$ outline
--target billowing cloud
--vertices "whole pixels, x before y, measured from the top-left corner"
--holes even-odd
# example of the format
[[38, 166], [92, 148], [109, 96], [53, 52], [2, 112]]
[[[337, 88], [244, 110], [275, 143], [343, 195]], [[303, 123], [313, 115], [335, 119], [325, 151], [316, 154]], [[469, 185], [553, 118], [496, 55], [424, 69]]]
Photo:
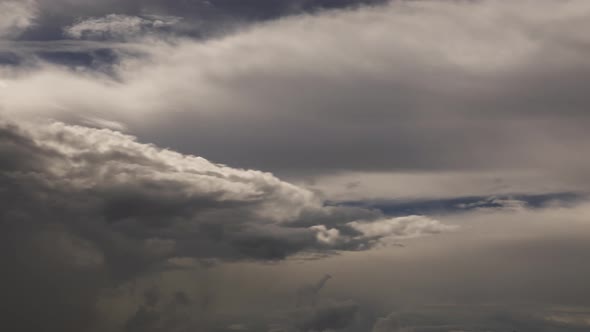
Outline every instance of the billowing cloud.
[[[4, 125], [3, 173], [6, 180], [29, 194], [43, 190], [54, 193], [54, 198], [47, 207], [58, 208], [64, 203], [74, 214], [77, 208], [84, 207], [96, 213], [95, 217], [122, 233], [145, 241], [144, 247], [157, 254], [168, 255], [177, 250], [194, 250], [198, 257], [207, 258], [233, 257], [278, 258], [319, 245], [330, 247], [340, 236], [339, 230], [329, 230], [323, 223], [307, 227], [306, 223], [327, 222], [332, 227], [352, 227], [371, 239], [389, 236], [414, 236], [433, 233], [433, 229], [442, 230], [442, 226], [437, 221], [415, 217], [400, 222], [394, 221], [399, 227], [380, 227], [385, 221], [370, 219], [362, 223], [354, 222], [347, 224], [352, 218], [379, 217], [379, 212], [360, 208], [326, 207], [319, 196], [307, 190], [280, 180], [269, 173], [251, 170], [243, 170], [212, 163], [200, 157], [189, 156], [137, 142], [133, 137], [106, 129], [98, 129], [54, 123], [41, 127], [33, 125]], [[217, 241], [203, 239], [196, 241], [202, 231], [209, 237], [217, 237]], [[219, 251], [208, 251], [206, 245], [221, 246]], [[380, 231], [376, 232], [368, 230], [373, 222]], [[31, 202], [41, 204], [49, 203], [42, 200]], [[20, 179], [31, 188], [20, 185]], [[168, 235], [158, 239], [159, 234]]]
[[[49, 305], [28, 302], [35, 292], [43, 292], [51, 302], [62, 287], [74, 286], [72, 293], [61, 295], [65, 302], [52, 304], [44, 316], [26, 323], [25, 331], [32, 331], [45, 325], [68, 329], [80, 330], [92, 323], [93, 307], [101, 288], [130, 281], [150, 271], [163, 271], [173, 268], [184, 268], [182, 262], [216, 259], [224, 261], [249, 260], [281, 260], [298, 253], [369, 249], [373, 241], [383, 238], [432, 234], [431, 226], [418, 222], [404, 230], [397, 228], [376, 233], [351, 235], [354, 230], [346, 222], [372, 215], [375, 220], [380, 217], [380, 212], [357, 208], [325, 206], [319, 196], [307, 190], [280, 180], [269, 173], [239, 169], [212, 163], [202, 158], [178, 153], [137, 142], [135, 138], [110, 130], [43, 122], [37, 123], [3, 124], [0, 131], [0, 180], [3, 188], [0, 192], [4, 208], [1, 215], [4, 270], [1, 283], [13, 286], [1, 302], [19, 312], [9, 324], [24, 324], [22, 315]], [[141, 307], [129, 322], [129, 330], [134, 331], [155, 320], [151, 308], [159, 301], [153, 295], [145, 308]], [[48, 290], [40, 278], [49, 274]], [[63, 314], [72, 311], [80, 314]]]

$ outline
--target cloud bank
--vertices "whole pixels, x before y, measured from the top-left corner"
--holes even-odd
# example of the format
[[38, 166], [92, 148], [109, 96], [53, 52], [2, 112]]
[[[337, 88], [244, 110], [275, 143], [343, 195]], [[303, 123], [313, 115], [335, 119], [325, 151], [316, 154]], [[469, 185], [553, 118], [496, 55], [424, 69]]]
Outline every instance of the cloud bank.
[[[94, 304], [101, 288], [131, 281], [149, 272], [184, 268], [183, 261], [192, 264], [205, 260], [235, 261], [240, 260], [280, 260], [299, 253], [328, 253], [344, 250], [367, 250], [381, 239], [433, 234], [433, 228], [444, 230], [435, 220], [425, 223], [419, 218], [400, 227], [380, 228], [378, 232], [366, 230], [373, 223], [379, 225], [383, 216], [377, 211], [355, 208], [324, 206], [320, 197], [310, 191], [282, 181], [270, 174], [258, 171], [237, 169], [138, 142], [133, 137], [109, 130], [67, 125], [62, 123], [4, 123], [1, 128], [0, 163], [0, 180], [2, 184], [2, 241], [6, 274], [2, 276], [2, 285], [11, 285], [1, 304], [15, 312], [7, 326], [24, 326], [22, 331], [33, 331], [45, 325], [67, 330], [83, 329], [91, 326]], [[47, 303], [32, 303], [28, 301], [37, 292], [45, 293]], [[146, 310], [137, 312], [138, 320], [146, 319]], [[36, 320], [25, 320], [24, 313], [35, 315]], [[56, 302], [57, 293], [65, 292], [60, 297], [64, 302]], [[363, 224], [346, 224], [363, 218]], [[45, 275], [51, 279], [42, 282]]]
[[[40, 69], [4, 73], [5, 88], [0, 90], [4, 112], [42, 114], [69, 121], [82, 115], [125, 123], [131, 132], [146, 140], [239, 167], [269, 170], [282, 175], [320, 175], [336, 171], [490, 172], [500, 175], [535, 171], [543, 177], [573, 183], [586, 178], [587, 160], [575, 151], [586, 150], [587, 94], [580, 88], [587, 79], [586, 36], [577, 32], [586, 30], [590, 9], [586, 1], [571, 1], [559, 6], [553, 0], [504, 2], [484, 1], [461, 3], [443, 1], [395, 2], [384, 6], [297, 16], [251, 26], [228, 36], [202, 41], [180, 37], [172, 42], [137, 41], [125, 45], [137, 49], [133, 53], [111, 43], [103, 43], [118, 56], [111, 77], [91, 71], [83, 74], [51, 65], [41, 65]], [[99, 21], [102, 31], [122, 17], [141, 27], [146, 19], [128, 16], [97, 16], [81, 25]], [[29, 90], [41, 91], [35, 99], [27, 98]]]
[[[0, 240], [2, 329], [27, 332], [180, 331], [338, 331], [349, 332], [482, 330], [580, 331], [587, 328], [589, 302], [581, 291], [587, 282], [587, 227], [588, 133], [588, 56], [590, 5], [586, 0], [494, 1], [334, 1], [330, 0], [90, 1], [49, 0], [0, 2]], [[306, 305], [296, 306], [301, 281], [328, 274], [336, 276], [330, 282], [305, 288], [314, 296]], [[476, 308], [472, 315], [465, 314], [465, 307]]]

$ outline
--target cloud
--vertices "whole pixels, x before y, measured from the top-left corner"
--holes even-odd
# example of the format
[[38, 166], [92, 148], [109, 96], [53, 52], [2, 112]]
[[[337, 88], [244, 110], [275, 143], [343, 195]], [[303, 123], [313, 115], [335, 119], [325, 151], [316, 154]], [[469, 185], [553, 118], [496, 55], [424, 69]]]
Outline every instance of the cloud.
[[201, 39], [226, 34], [242, 26], [292, 15], [311, 12], [317, 12], [327, 9], [335, 9], [359, 6], [365, 4], [376, 4], [386, 2], [382, 0], [287, 0], [283, 1], [261, 0], [250, 0], [237, 2], [224, 0], [196, 1], [174, 0], [106, 0], [98, 2], [87, 0], [72, 1], [68, 0], [37, 0], [39, 8], [38, 24], [21, 37], [22, 39], [48, 41], [63, 39], [63, 26], [70, 26], [83, 19], [105, 17], [112, 14], [130, 17], [137, 17], [148, 18], [152, 16], [165, 17], [175, 16], [184, 18], [176, 32], [181, 35]]
[[145, 17], [131, 16], [116, 14], [111, 14], [104, 17], [86, 19], [64, 28], [64, 34], [70, 38], [79, 39], [112, 40], [126, 40], [132, 38], [137, 38], [156, 33], [159, 31], [163, 32], [172, 27], [182, 19], [178, 17], [149, 16]]
[[336, 248], [352, 250], [363, 250], [371, 247], [378, 246], [399, 245], [398, 240], [407, 239], [449, 232], [457, 229], [457, 226], [444, 224], [438, 221], [425, 216], [412, 215], [410, 216], [378, 219], [367, 221], [356, 221], [348, 222], [345, 227], [335, 226], [339, 228], [328, 228], [324, 225], [311, 226], [310, 229], [316, 232], [316, 238], [319, 243]]
[[[294, 182], [313, 191], [322, 192], [333, 201], [346, 202], [374, 202], [384, 207], [389, 203], [396, 205], [401, 209], [417, 210], [416, 214], [431, 213], [434, 209], [453, 208], [453, 204], [470, 203], [472, 199], [482, 200], [494, 196], [506, 198], [513, 197], [523, 200], [540, 201], [535, 203], [549, 203], [553, 194], [555, 199], [564, 201], [575, 198], [576, 193], [583, 193], [587, 188], [574, 177], [570, 177], [565, 174], [559, 174], [547, 169], [513, 171], [502, 169], [470, 171], [459, 170], [449, 171], [440, 171], [434, 170], [421, 172], [405, 171], [392, 171], [370, 172], [365, 171], [347, 172], [336, 172], [328, 174], [304, 176]], [[419, 200], [428, 206], [419, 207], [413, 203], [420, 204]], [[349, 186], [351, 179], [357, 184], [353, 187]], [[572, 197], [567, 198], [569, 192]]]
[[349, 226], [361, 233], [363, 237], [376, 239], [379, 242], [386, 243], [394, 241], [398, 239], [411, 238], [431, 234], [437, 234], [454, 230], [457, 228], [456, 226], [446, 225], [436, 220], [423, 216], [417, 216], [408, 216], [385, 219], [368, 222], [362, 222], [356, 221], [348, 223]]
[[[100, 209], [100, 217], [110, 222], [128, 224], [124, 228], [132, 232], [135, 227], [169, 227], [173, 224], [187, 222], [185, 231], [190, 231], [190, 221], [196, 216], [202, 215], [200, 222], [207, 223], [207, 218], [220, 218], [230, 224], [242, 224], [244, 233], [259, 231], [255, 226], [246, 226], [250, 220], [258, 220], [262, 228], [267, 223], [276, 229], [267, 232], [266, 236], [289, 236], [290, 229], [281, 230], [281, 225], [297, 219], [303, 210], [321, 209], [321, 202], [310, 192], [279, 180], [268, 173], [235, 169], [211, 163], [202, 158], [187, 156], [136, 142], [133, 138], [108, 130], [98, 130], [55, 123], [47, 125], [46, 129], [37, 128], [33, 137], [29, 132], [5, 127], [6, 134], [14, 139], [9, 146], [10, 155], [18, 154], [19, 159], [11, 158], [16, 165], [11, 165], [11, 170], [20, 172], [25, 176], [38, 171], [39, 184], [50, 183], [50, 188], [74, 192], [101, 200], [96, 207]], [[24, 148], [31, 149], [34, 156], [25, 156]], [[237, 221], [232, 213], [243, 213]]]
[[15, 1], [9, 0], [2, 0], [0, 3], [0, 39], [17, 37], [19, 35], [24, 31], [34, 25], [38, 13], [36, 3], [34, 0]]
[[[589, 9], [586, 1], [570, 1], [565, 5], [557, 5], [555, 0], [503, 2], [485, 1], [456, 3], [444, 1], [396, 2], [382, 6], [291, 17], [245, 28], [225, 37], [202, 41], [183, 38], [141, 45], [145, 53], [124, 55], [114, 68], [114, 80], [92, 71], [81, 73], [41, 64], [39, 70], [7, 73], [3, 78], [8, 87], [0, 90], [3, 108], [8, 112], [46, 115], [66, 121], [80, 115], [125, 123], [131, 133], [164, 146], [244, 168], [265, 169], [282, 175], [325, 174], [346, 170], [362, 172], [467, 171], [503, 175], [536, 171], [546, 178], [585, 178], [588, 159], [571, 151], [586, 150], [586, 94], [578, 88], [587, 80], [585, 51], [586, 36], [575, 32], [585, 30]], [[27, 98], [29, 90], [43, 91], [36, 99]]]
[[340, 330], [352, 325], [355, 319], [355, 315], [358, 310], [358, 304], [351, 301], [344, 301], [346, 302], [327, 303], [317, 308], [309, 309], [299, 313], [300, 317], [296, 325], [301, 331], [321, 331]]
[[87, 126], [90, 127], [100, 128], [111, 129], [115, 131], [124, 132], [126, 129], [125, 125], [121, 123], [113, 121], [106, 120], [98, 118], [94, 118], [90, 117], [91, 118], [86, 118], [81, 120], [82, 123]]
[[376, 209], [391, 217], [407, 216], [412, 214], [433, 216], [440, 215], [458, 214], [476, 211], [485, 212], [509, 211], [518, 212], [527, 209], [537, 209], [556, 208], [568, 206], [573, 206], [588, 199], [587, 194], [580, 192], [557, 192], [541, 194], [520, 194], [485, 196], [474, 196], [446, 198], [388, 200], [384, 199], [380, 200], [348, 201], [331, 203], [340, 206], [363, 207], [371, 209]]
[[[376, 219], [378, 212], [359, 208], [325, 207], [320, 197], [309, 191], [278, 179], [271, 174], [258, 171], [236, 169], [210, 162], [200, 157], [188, 156], [137, 142], [133, 137], [109, 130], [53, 123], [38, 127], [7, 125], [3, 128], [8, 142], [4, 151], [6, 177], [13, 182], [34, 175], [27, 184], [40, 186], [22, 189], [33, 193], [42, 189], [54, 191], [75, 208], [79, 199], [63, 196], [69, 194], [87, 196], [88, 202], [83, 205], [106, 222], [135, 237], [144, 236], [151, 251], [164, 253], [178, 246], [193, 246], [181, 243], [179, 232], [220, 234], [219, 240], [226, 238], [241, 250], [256, 255], [277, 246], [286, 246], [277, 252], [279, 258], [285, 254], [322, 244], [329, 246], [343, 237], [338, 229], [329, 229], [323, 224], [304, 227], [309, 221], [324, 222], [333, 227], [351, 227], [372, 238], [397, 235], [402, 236], [413, 236], [430, 233], [443, 228], [437, 221], [419, 217], [346, 223], [350, 218], [371, 216]], [[164, 228], [169, 230], [170, 239], [156, 237]], [[374, 222], [379, 231], [369, 231]], [[211, 251], [212, 258], [221, 257]], [[386, 223], [391, 227], [380, 227]]]
[[339, 230], [335, 229], [329, 229], [324, 225], [318, 225], [316, 226], [312, 226], [311, 229], [317, 232], [316, 236], [318, 240], [319, 241], [323, 243], [330, 244], [332, 244], [339, 240], [340, 236], [340, 234]]
[[[298, 253], [369, 249], [375, 239], [405, 234], [403, 230], [352, 237], [346, 222], [371, 215], [377, 219], [379, 212], [357, 208], [325, 206], [318, 195], [261, 171], [237, 169], [139, 142], [133, 137], [107, 129], [97, 129], [54, 122], [3, 123], [0, 129], [0, 197], [3, 202], [1, 239], [5, 274], [1, 277], [0, 284], [11, 285], [0, 304], [20, 313], [11, 317], [9, 325], [24, 324], [23, 331], [33, 331], [47, 325], [64, 331], [85, 329], [93, 324], [94, 308], [101, 289], [124, 284], [149, 273], [194, 267], [200, 261], [275, 261], [285, 259]], [[153, 310], [160, 302], [158, 294], [150, 291], [144, 305], [128, 323], [128, 331], [142, 329], [145, 324], [162, 323]], [[49, 302], [60, 296], [64, 303], [34, 303], [24, 299], [37, 298], [36, 293], [43, 294]], [[23, 315], [28, 313], [40, 317], [25, 324]], [[58, 295], [64, 287], [73, 287], [71, 293]], [[53, 307], [42, 314], [37, 311], [47, 306]], [[416, 229], [411, 229], [411, 236], [420, 232]], [[427, 224], [424, 234], [431, 233]]]
[[[585, 325], [574, 322], [553, 320], [544, 315], [551, 315], [551, 310], [528, 310], [524, 309], [518, 310], [509, 310], [505, 308], [492, 306], [472, 307], [467, 308], [460, 306], [436, 306], [428, 308], [423, 308], [413, 311], [393, 313], [386, 317], [378, 319], [371, 332], [396, 332], [401, 331], [424, 332], [469, 331], [527, 331], [531, 330], [544, 332], [555, 331], [583, 331]], [[561, 312], [562, 317], [575, 316], [585, 317], [585, 313], [566, 312]]]
[[[375, 324], [362, 314], [366, 304], [383, 318], [394, 309], [419, 303], [505, 304], [509, 315], [466, 318], [449, 311], [416, 310], [402, 319], [414, 330], [515, 328], [549, 332], [581, 321], [547, 311], [548, 305], [589, 305], [581, 290], [587, 282], [587, 208], [580, 208], [577, 194], [572, 204], [548, 204], [554, 193], [583, 191], [588, 178], [587, 129], [588, 34], [590, 7], [587, 1], [398, 1], [378, 6], [314, 12], [317, 8], [343, 6], [325, 1], [268, 2], [104, 1], [39, 0], [36, 8], [32, 2], [0, 2], [10, 17], [0, 23], [0, 41], [0, 112], [12, 121], [0, 124], [0, 259], [2, 263], [0, 312], [7, 314], [5, 330], [38, 331], [184, 330], [196, 326], [205, 331], [241, 327], [263, 330], [276, 320], [277, 307], [286, 306], [275, 289], [316, 269], [342, 272], [326, 293], [356, 300], [325, 303], [283, 316], [286, 329], [367, 331]], [[276, 278], [259, 272], [265, 267], [288, 270], [295, 256], [332, 259], [309, 260]], [[191, 278], [204, 267], [211, 268], [235, 266], [208, 283]], [[367, 200], [389, 198], [403, 199], [392, 217]], [[540, 310], [524, 318], [514, 316], [522, 302], [539, 303]], [[458, 204], [445, 213], [425, 206], [448, 197], [439, 204]], [[342, 197], [360, 200], [358, 205], [327, 204]], [[411, 237], [412, 245], [397, 251], [386, 248]], [[387, 329], [401, 315], [397, 312], [380, 323]], [[190, 290], [196, 283], [216, 294]], [[152, 276], [157, 287], [140, 283]], [[208, 34], [209, 23], [221, 34]], [[65, 29], [71, 40], [59, 41]], [[445, 231], [447, 236], [423, 238]], [[105, 320], [96, 307], [106, 308]], [[282, 181], [274, 173], [297, 181]], [[142, 294], [132, 289], [158, 290]], [[304, 185], [307, 178], [321, 185]]]

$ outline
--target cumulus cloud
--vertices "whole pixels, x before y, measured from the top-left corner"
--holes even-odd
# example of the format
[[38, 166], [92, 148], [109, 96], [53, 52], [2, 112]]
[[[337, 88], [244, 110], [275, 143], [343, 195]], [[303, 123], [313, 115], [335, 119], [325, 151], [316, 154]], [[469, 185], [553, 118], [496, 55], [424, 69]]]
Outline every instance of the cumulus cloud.
[[[25, 324], [25, 332], [44, 325], [81, 330], [92, 324], [93, 307], [100, 290], [108, 285], [125, 283], [149, 272], [189, 268], [202, 260], [205, 265], [210, 258], [225, 261], [248, 260], [280, 260], [301, 252], [325, 252], [371, 248], [370, 241], [384, 237], [403, 235], [403, 230], [351, 237], [348, 221], [371, 215], [376, 219], [380, 213], [360, 208], [325, 207], [321, 198], [312, 192], [280, 180], [269, 173], [239, 169], [212, 163], [203, 158], [183, 154], [140, 143], [133, 137], [107, 129], [99, 129], [55, 123], [3, 123], [0, 132], [0, 179], [3, 188], [0, 192], [4, 208], [0, 217], [3, 222], [2, 243], [7, 273], [2, 276], [2, 284], [19, 284], [4, 297], [2, 305], [10, 306], [21, 315], [45, 306], [21, 300], [33, 296], [32, 292], [45, 292], [51, 302], [58, 290], [72, 282], [75, 289], [40, 318]], [[154, 294], [129, 322], [128, 330], [133, 331], [158, 320], [151, 308], [159, 302]], [[50, 274], [49, 289], [32, 287], [31, 283], [39, 283], [45, 274]], [[11, 324], [22, 324], [23, 316], [12, 316]], [[424, 235], [431, 233], [428, 225], [424, 225]], [[62, 315], [66, 312], [80, 312], [80, 315]], [[330, 222], [330, 230], [320, 222]], [[408, 228], [413, 236], [418, 230]]]
[[[14, 167], [25, 176], [33, 172], [42, 172], [36, 176], [52, 188], [96, 196], [100, 199], [110, 197], [98, 205], [104, 218], [113, 222], [122, 222], [130, 227], [169, 227], [178, 222], [185, 222], [199, 214], [216, 216], [228, 224], [245, 224], [254, 219], [262, 226], [266, 223], [277, 229], [266, 231], [268, 236], [289, 236], [289, 229], [281, 230], [280, 225], [297, 219], [303, 210], [321, 209], [321, 202], [310, 192], [279, 180], [270, 174], [256, 171], [239, 170], [211, 163], [202, 158], [183, 155], [136, 142], [133, 138], [108, 130], [98, 130], [55, 123], [48, 125], [45, 129], [37, 128], [35, 135], [8, 126], [4, 128], [6, 135], [15, 137], [9, 144], [7, 153], [18, 155], [18, 159], [12, 158], [10, 167]], [[253, 226], [242, 229], [246, 232], [257, 233], [258, 229]], [[33, 150], [32, 156], [26, 156], [25, 148]], [[190, 225], [179, 226], [190, 232]], [[151, 246], [162, 242], [150, 241]], [[300, 234], [303, 240], [306, 234]], [[227, 214], [230, 209], [233, 213]]]
[[[78, 193], [92, 198], [87, 204], [96, 209], [97, 216], [115, 224], [126, 224], [121, 230], [143, 232], [147, 229], [170, 229], [171, 239], [150, 238], [146, 238], [146, 244], [155, 252], [173, 251], [165, 249], [181, 245], [175, 232], [220, 232], [221, 237], [236, 232], [233, 245], [244, 246], [255, 239], [270, 245], [285, 245], [287, 249], [296, 251], [314, 243], [330, 246], [342, 238], [339, 230], [322, 224], [304, 227], [305, 223], [322, 222], [331, 223], [331, 227], [352, 227], [367, 237], [376, 238], [388, 236], [416, 236], [444, 229], [437, 221], [419, 217], [390, 220], [373, 220], [345, 224], [352, 218], [362, 216], [379, 217], [376, 211], [335, 206], [325, 207], [320, 197], [309, 191], [278, 179], [271, 174], [252, 170], [243, 170], [212, 163], [200, 157], [189, 156], [137, 142], [133, 137], [109, 130], [53, 123], [35, 127], [7, 125], [3, 128], [7, 142], [5, 146], [5, 174], [11, 181], [34, 174], [33, 179], [61, 193]], [[34, 192], [37, 187], [22, 189]], [[141, 236], [149, 236], [150, 230]], [[258, 248], [252, 250], [264, 250], [264, 246]], [[67, 203], [76, 205], [74, 200]], [[370, 231], [374, 227], [380, 231]], [[387, 223], [388, 227], [379, 226]]]

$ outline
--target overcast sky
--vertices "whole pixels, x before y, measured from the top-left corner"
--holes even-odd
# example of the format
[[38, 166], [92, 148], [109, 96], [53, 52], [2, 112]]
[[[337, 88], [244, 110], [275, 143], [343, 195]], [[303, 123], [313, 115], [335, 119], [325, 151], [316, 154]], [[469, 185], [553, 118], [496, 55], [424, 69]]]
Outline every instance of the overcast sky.
[[590, 113], [590, 3], [586, 0], [477, 0], [471, 1], [285, 0], [0, 0], [0, 315], [0, 330], [23, 332], [383, 332], [586, 331], [590, 329], [590, 219]]

